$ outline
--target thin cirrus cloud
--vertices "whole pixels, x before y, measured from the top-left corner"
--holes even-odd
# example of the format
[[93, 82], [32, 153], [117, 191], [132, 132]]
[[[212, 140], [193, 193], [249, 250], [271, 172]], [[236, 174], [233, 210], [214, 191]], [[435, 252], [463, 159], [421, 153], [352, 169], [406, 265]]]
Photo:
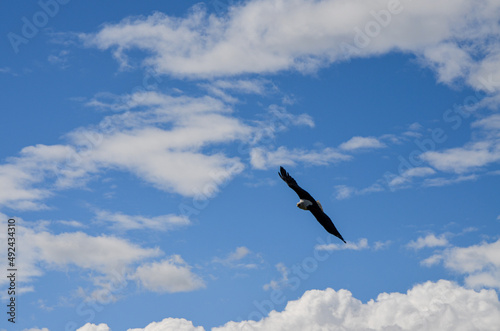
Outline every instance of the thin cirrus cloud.
[[[149, 51], [143, 63], [160, 73], [193, 78], [238, 75], [248, 73], [273, 73], [284, 70], [313, 71], [328, 64], [352, 58], [383, 54], [394, 50], [415, 53], [422, 64], [436, 71], [440, 82], [450, 83], [457, 79], [462, 79], [475, 88], [491, 92], [500, 90], [500, 86], [495, 86], [491, 77], [500, 75], [498, 43], [491, 40], [491, 35], [499, 32], [497, 19], [500, 6], [496, 1], [488, 1], [479, 6], [472, 0], [444, 1], [438, 6], [431, 0], [412, 2], [360, 1], [330, 0], [312, 2], [304, 0], [284, 1], [274, 0], [270, 1], [249, 1], [231, 7], [219, 16], [208, 15], [202, 6], [194, 7], [188, 16], [179, 19], [158, 12], [146, 17], [129, 17], [116, 24], [107, 24], [99, 32], [79, 35], [85, 45], [111, 51], [123, 67], [128, 66], [127, 51], [137, 49]], [[471, 45], [465, 49], [464, 44]]]

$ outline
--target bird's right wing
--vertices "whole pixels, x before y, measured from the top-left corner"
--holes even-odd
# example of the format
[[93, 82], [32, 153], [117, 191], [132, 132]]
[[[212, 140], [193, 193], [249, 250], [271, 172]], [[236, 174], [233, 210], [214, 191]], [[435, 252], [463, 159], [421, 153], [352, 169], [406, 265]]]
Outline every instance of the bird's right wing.
[[324, 211], [320, 207], [320, 205], [317, 206], [314, 206], [310, 208], [311, 213], [312, 213], [319, 223], [324, 227], [326, 231], [342, 240], [345, 244], [346, 242], [335, 226], [332, 221]]
[[308, 200], [312, 202], [314, 201], [313, 197], [306, 191], [299, 186], [296, 182], [283, 167], [280, 167], [280, 172], [278, 173], [281, 179], [286, 182], [288, 186], [294, 190], [298, 195], [300, 199]]

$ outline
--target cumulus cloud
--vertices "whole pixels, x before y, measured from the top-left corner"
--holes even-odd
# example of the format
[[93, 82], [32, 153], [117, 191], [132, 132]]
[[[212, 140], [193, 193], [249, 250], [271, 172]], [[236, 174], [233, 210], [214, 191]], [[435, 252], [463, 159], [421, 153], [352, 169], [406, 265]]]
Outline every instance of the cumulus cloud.
[[159, 322], [155, 322], [151, 323], [144, 328], [139, 328], [129, 329], [126, 331], [202, 331], [206, 330], [202, 327], [195, 327], [192, 322], [184, 319], [174, 318], [167, 318]]
[[[346, 331], [373, 330], [403, 330], [407, 331], [428, 330], [486, 330], [496, 331], [500, 322], [500, 303], [494, 290], [482, 290], [478, 292], [470, 289], [466, 289], [449, 281], [441, 280], [416, 285], [405, 293], [380, 293], [376, 299], [364, 303], [357, 299], [347, 290], [336, 290], [329, 288], [325, 290], [308, 290], [297, 300], [288, 302], [284, 310], [279, 312], [273, 310], [264, 317], [260, 311], [255, 311], [254, 315], [263, 317], [260, 321], [246, 320], [239, 322], [229, 322], [222, 326], [213, 328], [212, 331], [271, 330], [301, 331], [306, 330], [342, 330]], [[172, 330], [203, 331], [203, 326], [195, 327], [189, 320], [168, 318], [160, 322], [154, 322], [142, 329], [129, 329], [129, 331], [168, 331]]]
[[111, 331], [111, 330], [106, 324], [102, 323], [98, 325], [88, 323], [83, 326], [80, 328], [76, 330], [79, 331]]
[[376, 300], [370, 300], [365, 304], [353, 297], [349, 291], [345, 290], [336, 291], [332, 289], [307, 291], [301, 298], [295, 301], [290, 301], [282, 312], [273, 311], [259, 321], [230, 322], [221, 327], [212, 329], [216, 331], [245, 330], [318, 330], [322, 329], [335, 330], [471, 330], [475, 329], [486, 330], [495, 330], [500, 322], [500, 305], [497, 294], [491, 290], [484, 290], [477, 292], [463, 288], [448, 281], [442, 280], [436, 283], [430, 282], [417, 285], [405, 293], [381, 293]]

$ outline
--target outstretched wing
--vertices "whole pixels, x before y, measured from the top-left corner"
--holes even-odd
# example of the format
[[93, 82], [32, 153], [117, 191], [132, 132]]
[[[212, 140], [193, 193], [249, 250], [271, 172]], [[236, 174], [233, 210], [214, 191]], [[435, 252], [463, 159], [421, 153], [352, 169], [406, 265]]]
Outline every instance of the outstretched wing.
[[280, 172], [278, 173], [281, 179], [285, 181], [289, 187], [293, 189], [298, 195], [300, 199], [307, 200], [313, 202], [315, 201], [311, 195], [306, 191], [299, 186], [296, 182], [283, 167], [280, 167]]
[[342, 240], [345, 244], [346, 243], [342, 236], [336, 228], [335, 226], [329, 217], [323, 211], [319, 206], [315, 205], [314, 205], [308, 210], [310, 210], [320, 224], [324, 227], [326, 231]]

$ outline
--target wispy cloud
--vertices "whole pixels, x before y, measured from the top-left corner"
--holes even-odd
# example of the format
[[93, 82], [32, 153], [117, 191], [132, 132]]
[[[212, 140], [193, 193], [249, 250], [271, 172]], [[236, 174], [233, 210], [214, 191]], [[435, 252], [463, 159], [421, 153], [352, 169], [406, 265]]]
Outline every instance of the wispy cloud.
[[256, 269], [261, 262], [259, 255], [252, 252], [245, 246], [241, 246], [236, 248], [234, 252], [229, 253], [226, 257], [214, 257], [212, 260], [213, 263], [220, 264], [231, 268]]
[[295, 165], [298, 163], [302, 163], [310, 165], [326, 165], [352, 159], [350, 155], [343, 154], [332, 148], [325, 148], [321, 150], [287, 149], [289, 148], [282, 146], [273, 151], [268, 150], [262, 147], [253, 148], [250, 153], [252, 166], [257, 169], [266, 169], [270, 167], [275, 167], [281, 165]]
[[272, 280], [268, 283], [264, 285], [263, 284], [263, 289], [267, 291], [271, 289], [276, 290], [284, 286], [288, 286], [288, 279], [289, 271], [285, 264], [280, 262], [281, 263], [276, 264], [275, 266], [277, 270], [281, 275], [281, 278], [278, 280]]
[[[462, 147], [452, 148], [440, 151], [427, 151], [421, 155], [421, 158], [437, 169], [445, 172], [449, 172], [461, 175], [465, 173], [474, 171], [481, 168], [500, 161], [500, 117], [497, 113], [471, 123], [471, 128], [475, 130], [472, 140], [468, 142]], [[462, 176], [462, 179], [468, 177]]]
[[424, 248], [430, 247], [430, 248], [447, 246], [449, 244], [448, 240], [445, 235], [442, 235], [438, 237], [431, 233], [424, 237], [420, 237], [415, 241], [410, 241], [407, 245], [408, 248], [411, 248], [417, 250]]
[[317, 245], [316, 244], [315, 249], [320, 250], [332, 251], [343, 250], [362, 250], [370, 248], [368, 244], [368, 240], [365, 238], [361, 238], [357, 242], [353, 242], [349, 241], [345, 244], [332, 244], [334, 243], [328, 244]]
[[118, 212], [111, 212], [103, 210], [96, 210], [96, 219], [106, 223], [110, 223], [112, 227], [121, 230], [136, 230], [147, 229], [161, 231], [165, 231], [174, 229], [192, 224], [187, 217], [171, 214], [150, 217], [146, 217], [141, 215], [128, 215]]

